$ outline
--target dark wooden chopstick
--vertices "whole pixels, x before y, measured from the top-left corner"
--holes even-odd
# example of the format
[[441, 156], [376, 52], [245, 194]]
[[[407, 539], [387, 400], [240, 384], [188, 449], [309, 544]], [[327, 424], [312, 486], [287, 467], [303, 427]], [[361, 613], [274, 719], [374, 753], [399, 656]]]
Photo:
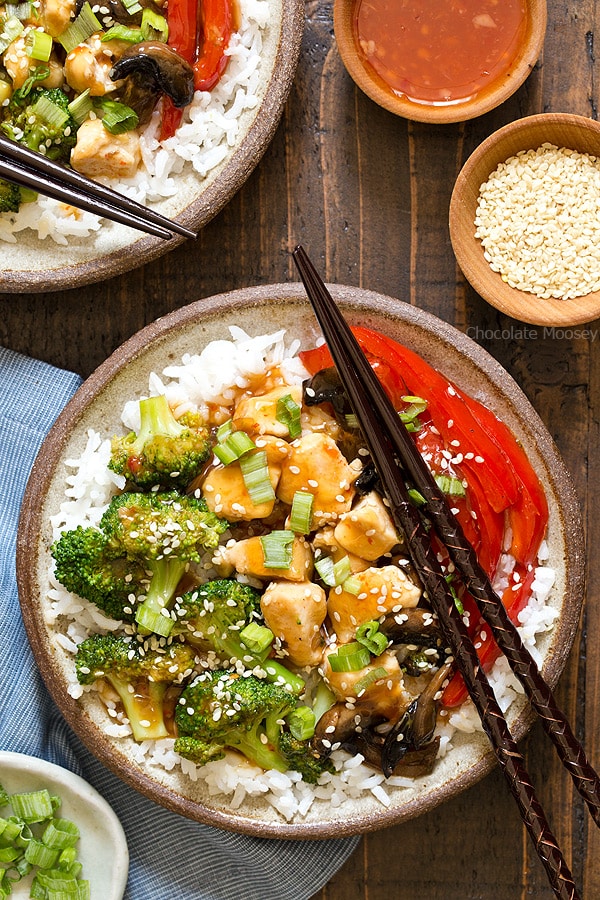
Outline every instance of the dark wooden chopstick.
[[520, 635], [482, 567], [460, 524], [452, 512], [445, 495], [441, 492], [424, 460], [386, 396], [371, 367], [361, 366], [361, 379], [371, 392], [376, 410], [391, 439], [394, 450], [414, 486], [426, 501], [426, 515], [434, 525], [441, 540], [448, 550], [467, 590], [475, 600], [483, 618], [490, 627], [497, 643], [523, 687], [546, 732], [553, 742], [561, 761], [571, 776], [576, 788], [585, 801], [594, 821], [600, 825], [600, 777], [588, 761], [585, 751], [575, 736], [566, 717], [557, 704], [551, 689], [541, 674], [535, 661], [523, 643]]
[[425, 592], [436, 614], [493, 749], [556, 896], [573, 900], [579, 897], [572, 876], [548, 824], [520, 754], [488, 680], [480, 665], [476, 650], [460, 615], [419, 513], [410, 499], [394, 444], [383, 424], [374, 402], [390, 405], [385, 392], [370, 394], [370, 376], [364, 377], [371, 368], [343, 317], [302, 247], [297, 247], [293, 255], [315, 313], [381, 479], [395, 523], [406, 535], [412, 561], [422, 581]]
[[0, 135], [0, 178], [31, 189], [39, 193], [164, 239], [170, 239], [174, 233], [193, 239], [197, 237], [196, 232], [130, 199], [107, 187], [57, 163]]

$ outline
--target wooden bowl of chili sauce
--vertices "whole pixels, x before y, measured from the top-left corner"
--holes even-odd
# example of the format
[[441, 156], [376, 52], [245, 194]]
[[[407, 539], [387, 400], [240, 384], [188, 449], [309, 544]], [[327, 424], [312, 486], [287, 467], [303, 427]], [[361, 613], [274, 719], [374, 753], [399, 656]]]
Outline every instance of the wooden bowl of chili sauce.
[[518, 89], [533, 69], [543, 45], [547, 19], [546, 0], [450, 0], [442, 4], [413, 0], [334, 0], [334, 28], [339, 52], [348, 71], [358, 86], [379, 105], [394, 113], [410, 120], [433, 123], [448, 123], [462, 121], [481, 115], [502, 103]]

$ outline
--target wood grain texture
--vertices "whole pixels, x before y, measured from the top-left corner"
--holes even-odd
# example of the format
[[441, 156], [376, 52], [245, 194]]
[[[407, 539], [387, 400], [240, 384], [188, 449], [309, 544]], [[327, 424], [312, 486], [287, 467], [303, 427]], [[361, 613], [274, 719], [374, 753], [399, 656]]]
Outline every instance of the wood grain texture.
[[[588, 540], [588, 599], [580, 633], [556, 693], [569, 716], [596, 767], [600, 766], [600, 557], [595, 551], [600, 542], [600, 323], [562, 332], [522, 325], [492, 309], [466, 285], [453, 259], [447, 227], [448, 205], [454, 181], [466, 156], [492, 131], [518, 117], [542, 111], [562, 111], [597, 117], [600, 71], [596, 58], [595, 36], [600, 14], [596, 0], [548, 0], [549, 20], [544, 53], [532, 75], [512, 99], [481, 118], [461, 125], [435, 126], [408, 123], [377, 107], [356, 88], [344, 70], [335, 46], [330, 0], [307, 0], [306, 29], [298, 73], [280, 126], [265, 156], [244, 187], [193, 244], [185, 244], [144, 268], [87, 288], [44, 294], [0, 295], [0, 341], [6, 346], [87, 375], [130, 335], [152, 320], [193, 300], [246, 285], [297, 280], [289, 251], [301, 241], [327, 280], [370, 288], [405, 300], [440, 316], [477, 340], [517, 379], [548, 427], [572, 472], [586, 521]], [[499, 772], [494, 772], [455, 800], [412, 822], [365, 836], [355, 854], [315, 900], [552, 900], [551, 890]], [[522, 746], [541, 799], [585, 899], [600, 899], [600, 839], [540, 727], [535, 726]]]

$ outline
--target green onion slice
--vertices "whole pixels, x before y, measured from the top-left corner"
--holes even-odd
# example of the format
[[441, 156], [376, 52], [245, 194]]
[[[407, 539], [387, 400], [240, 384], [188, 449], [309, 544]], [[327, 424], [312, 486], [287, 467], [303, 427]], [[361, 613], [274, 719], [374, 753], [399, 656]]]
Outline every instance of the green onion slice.
[[355, 641], [348, 644], [344, 644], [339, 647], [336, 653], [329, 654], [328, 659], [331, 668], [333, 672], [345, 672], [358, 671], [366, 667], [371, 662], [371, 655], [367, 648]]
[[101, 98], [96, 102], [102, 113], [102, 123], [105, 129], [110, 133], [114, 135], [122, 134], [135, 129], [139, 123], [139, 118], [136, 112], [128, 106], [117, 101]]
[[142, 9], [141, 4], [136, 0], [122, 0], [123, 5], [127, 11], [129, 15], [134, 15]]
[[64, 109], [44, 95], [41, 95], [35, 102], [32, 107], [32, 112], [41, 119], [50, 125], [60, 129], [68, 122], [69, 118], [68, 114]]
[[314, 711], [309, 706], [298, 706], [292, 713], [288, 715], [287, 720], [291, 733], [296, 739], [304, 741], [309, 739], [314, 735], [316, 720]]
[[49, 847], [58, 848], [62, 850], [66, 848], [73, 848], [79, 839], [80, 835], [78, 827], [71, 821], [64, 819], [52, 819], [48, 824], [42, 835], [42, 841]]
[[72, 100], [68, 105], [68, 109], [70, 114], [77, 124], [80, 125], [88, 118], [90, 113], [93, 109], [93, 103], [90, 94], [90, 89], [88, 88]]
[[325, 584], [331, 587], [335, 587], [343, 584], [352, 575], [349, 557], [345, 556], [336, 562], [330, 557], [322, 557], [315, 561], [315, 568]]
[[164, 615], [162, 612], [149, 609], [142, 604], [136, 611], [136, 621], [140, 628], [160, 635], [164, 637], [168, 637], [172, 630], [174, 622], [169, 615]]
[[17, 39], [24, 29], [23, 23], [16, 16], [12, 15], [5, 18], [0, 15], [0, 53], [4, 53], [13, 41]]
[[302, 430], [301, 425], [301, 408], [294, 400], [290, 393], [278, 399], [276, 409], [276, 419], [287, 428], [291, 439], [293, 440], [300, 436]]
[[434, 479], [437, 485], [444, 494], [455, 497], [466, 497], [466, 492], [462, 480], [453, 476], [439, 474], [434, 476]]
[[47, 62], [50, 58], [53, 42], [51, 35], [39, 29], [34, 29], [27, 34], [26, 45], [26, 51], [28, 56], [32, 59]]
[[359, 578], [355, 575], [351, 575], [343, 581], [341, 586], [344, 592], [352, 594], [357, 595], [362, 592], [362, 584]]
[[293, 532], [303, 534], [309, 534], [311, 530], [312, 512], [314, 502], [314, 498], [313, 494], [303, 491], [296, 491], [293, 497], [289, 521], [289, 527]]
[[232, 419], [228, 419], [217, 428], [216, 435], [218, 441], [221, 442], [225, 440], [232, 432], [233, 427], [233, 423]]
[[261, 450], [244, 455], [239, 461], [244, 483], [252, 502], [256, 505], [267, 503], [275, 500], [275, 492], [271, 483], [266, 451]]
[[76, 18], [57, 39], [68, 55], [75, 47], [84, 42], [96, 32], [102, 32], [102, 25], [92, 10], [90, 3], [86, 0]]
[[165, 17], [156, 11], [150, 8], [144, 8], [142, 15], [141, 28], [141, 32], [144, 40], [152, 40], [162, 42], [167, 42], [169, 31], [167, 21]]
[[256, 622], [252, 622], [240, 631], [240, 638], [242, 642], [253, 655], [260, 656], [268, 652], [272, 644], [274, 637], [273, 632], [267, 627]]
[[232, 432], [222, 439], [214, 448], [214, 453], [225, 466], [240, 459], [243, 455], [257, 448], [254, 442], [244, 431], [230, 431]]
[[33, 11], [31, 2], [23, 2], [21, 3], [7, 3], [5, 7], [8, 16], [13, 16], [24, 22], [29, 19], [37, 17], [37, 10]]
[[14, 815], [21, 819], [28, 824], [39, 822], [49, 818], [53, 815], [54, 809], [51, 796], [45, 788], [38, 791], [23, 793], [16, 793], [11, 796], [11, 804], [13, 809]]
[[379, 656], [387, 647], [389, 642], [387, 638], [383, 633], [379, 631], [379, 623], [375, 620], [371, 620], [360, 625], [356, 632], [356, 640], [363, 645], [374, 655]]
[[371, 670], [356, 683], [355, 687], [357, 695], [359, 695], [370, 687], [376, 682], [387, 677], [389, 673], [387, 671], [383, 666], [377, 666]]
[[415, 506], [420, 507], [426, 504], [426, 500], [420, 492], [413, 488], [408, 488], [408, 496]]
[[132, 44], [141, 42], [145, 40], [141, 28], [131, 28], [118, 22], [100, 37], [101, 42], [107, 42], [113, 40], [121, 40]]
[[263, 552], [265, 568], [280, 569], [289, 569], [292, 561], [294, 533], [288, 530], [275, 530], [265, 535], [260, 537]]

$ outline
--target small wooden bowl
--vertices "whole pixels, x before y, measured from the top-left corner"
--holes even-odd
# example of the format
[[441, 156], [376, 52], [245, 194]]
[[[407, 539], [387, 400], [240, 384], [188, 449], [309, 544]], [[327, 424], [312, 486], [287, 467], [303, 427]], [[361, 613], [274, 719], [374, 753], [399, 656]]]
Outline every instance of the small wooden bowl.
[[364, 63], [355, 38], [354, 27], [354, 17], [357, 0], [334, 0], [334, 31], [339, 52], [346, 68], [358, 87], [379, 105], [393, 113], [410, 120], [428, 123], [449, 123], [463, 121], [477, 117], [498, 106], [512, 95], [527, 78], [537, 61], [543, 45], [547, 20], [547, 9], [546, 0], [526, 0], [528, 12], [528, 22], [525, 37], [512, 66], [506, 75], [471, 100], [460, 103], [442, 106], [419, 104], [403, 96], [396, 95], [377, 74], [372, 68]]
[[469, 157], [458, 176], [451, 198], [449, 217], [450, 238], [460, 268], [474, 289], [490, 304], [505, 314], [527, 323], [558, 327], [571, 326], [591, 321], [600, 315], [600, 292], [595, 292], [573, 299], [541, 299], [533, 294], [509, 286], [498, 273], [494, 272], [486, 260], [481, 242], [475, 236], [475, 218], [480, 188], [497, 166], [520, 151], [535, 149], [548, 142], [557, 146], [600, 157], [600, 123], [584, 117], [566, 113], [548, 113], [527, 117], [510, 123], [487, 138]]

